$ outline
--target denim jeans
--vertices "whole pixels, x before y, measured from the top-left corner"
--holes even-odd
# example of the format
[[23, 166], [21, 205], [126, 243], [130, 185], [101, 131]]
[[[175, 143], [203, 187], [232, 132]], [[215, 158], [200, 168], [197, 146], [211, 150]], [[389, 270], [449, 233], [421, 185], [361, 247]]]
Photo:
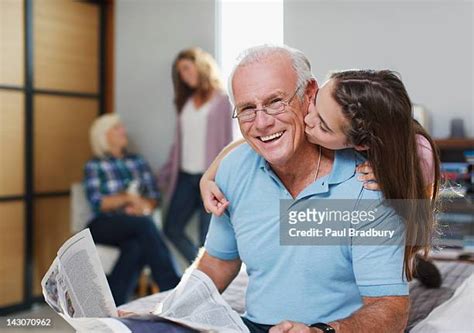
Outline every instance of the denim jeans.
[[140, 273], [145, 265], [150, 267], [154, 281], [158, 284], [161, 291], [172, 289], [177, 285], [180, 279], [177, 272], [175, 263], [154, 222], [149, 216], [134, 216], [122, 214], [99, 214], [88, 224], [93, 238], [96, 243], [120, 247], [120, 256], [108, 279], [111, 290], [117, 305], [125, 303], [135, 287]]
[[[190, 263], [196, 258], [198, 251], [198, 247], [203, 245], [208, 231], [211, 214], [206, 213], [201, 199], [199, 185], [202, 174], [192, 174], [179, 172], [176, 188], [171, 200], [164, 227], [165, 235], [170, 239], [180, 252]], [[196, 211], [198, 211], [200, 224], [199, 244], [194, 244], [185, 233], [185, 229], [191, 218]]]

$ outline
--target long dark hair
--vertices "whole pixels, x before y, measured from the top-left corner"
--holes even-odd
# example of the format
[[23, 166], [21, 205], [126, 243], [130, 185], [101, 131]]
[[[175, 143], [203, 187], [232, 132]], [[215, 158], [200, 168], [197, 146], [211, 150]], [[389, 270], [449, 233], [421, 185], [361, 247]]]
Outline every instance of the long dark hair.
[[[385, 199], [405, 199], [402, 204], [394, 205], [395, 210], [404, 218], [406, 226], [404, 264], [404, 273], [409, 281], [413, 276], [414, 270], [413, 265], [414, 257], [419, 251], [426, 257], [431, 247], [432, 239], [436, 232], [435, 208], [439, 182], [439, 157], [436, 147], [428, 134], [412, 117], [412, 104], [403, 83], [395, 73], [389, 70], [349, 70], [330, 74], [330, 79], [334, 80], [333, 96], [342, 109], [343, 114], [350, 124], [344, 129], [349, 144], [369, 147], [365, 152], [368, 161], [371, 165]], [[426, 189], [428, 185], [424, 183], [420, 159], [417, 149], [416, 134], [424, 136], [430, 142], [434, 158], [435, 180], [431, 197]]]
[[[174, 102], [178, 113], [180, 113], [184, 105], [191, 95], [195, 94], [196, 92], [203, 101], [207, 101], [215, 90], [222, 90], [222, 84], [217, 64], [211, 55], [199, 48], [194, 47], [181, 51], [176, 57], [173, 63], [172, 70], [172, 77], [174, 89]], [[198, 87], [194, 89], [188, 86], [180, 77], [177, 67], [178, 62], [185, 59], [192, 61], [196, 67], [198, 72]]]

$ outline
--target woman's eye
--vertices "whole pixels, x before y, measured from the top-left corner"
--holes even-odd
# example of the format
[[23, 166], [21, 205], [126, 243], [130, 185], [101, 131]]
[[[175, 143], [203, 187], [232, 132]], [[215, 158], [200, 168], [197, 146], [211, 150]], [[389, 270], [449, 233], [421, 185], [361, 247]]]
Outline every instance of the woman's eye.
[[319, 127], [323, 132], [327, 133], [329, 131], [323, 127], [321, 123], [320, 122]]

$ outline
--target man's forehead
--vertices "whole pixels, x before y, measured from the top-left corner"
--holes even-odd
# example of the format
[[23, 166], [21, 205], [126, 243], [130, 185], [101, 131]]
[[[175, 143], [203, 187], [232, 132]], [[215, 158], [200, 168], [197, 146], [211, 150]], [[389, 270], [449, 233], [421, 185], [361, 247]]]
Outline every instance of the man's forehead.
[[247, 102], [250, 100], [261, 99], [273, 94], [286, 93], [290, 90], [294, 89], [297, 80], [297, 76], [293, 68], [289, 58], [277, 57], [254, 62], [238, 67], [232, 80], [234, 97], [236, 103]]
[[243, 73], [247, 74], [253, 71], [271, 71], [276, 74], [287, 75], [296, 74], [293, 68], [291, 59], [288, 55], [284, 54], [272, 54], [265, 57], [259, 58], [252, 61], [248, 63], [245, 63], [238, 65], [234, 77], [243, 72]]

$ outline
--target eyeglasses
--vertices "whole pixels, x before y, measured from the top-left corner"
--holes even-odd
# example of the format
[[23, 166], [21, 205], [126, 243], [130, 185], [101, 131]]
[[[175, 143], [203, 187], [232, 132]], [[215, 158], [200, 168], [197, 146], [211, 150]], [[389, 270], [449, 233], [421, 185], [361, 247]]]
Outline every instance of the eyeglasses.
[[286, 101], [279, 97], [272, 98], [269, 102], [264, 105], [263, 104], [261, 109], [257, 109], [256, 107], [247, 105], [240, 107], [235, 106], [233, 113], [232, 118], [237, 118], [243, 122], [248, 122], [253, 121], [256, 117], [258, 111], [262, 111], [269, 115], [273, 116], [282, 113], [286, 111], [286, 107], [290, 104], [297, 93], [302, 86], [303, 85], [299, 85], [292, 96]]

